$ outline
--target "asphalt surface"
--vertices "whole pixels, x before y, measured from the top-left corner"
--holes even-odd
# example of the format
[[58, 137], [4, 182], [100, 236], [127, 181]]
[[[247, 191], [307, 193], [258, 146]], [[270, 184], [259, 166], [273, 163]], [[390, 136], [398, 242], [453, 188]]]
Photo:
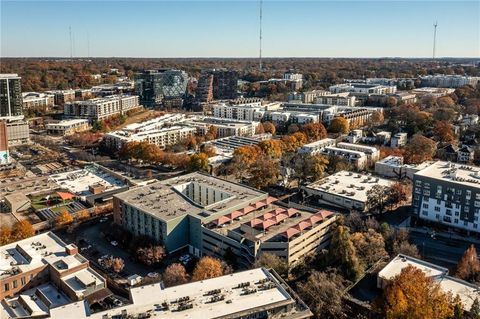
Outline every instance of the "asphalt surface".
[[[112, 221], [111, 215], [108, 220], [102, 223], [99, 218], [93, 223], [89, 223], [81, 225], [75, 230], [74, 234], [65, 234], [63, 233], [57, 234], [61, 237], [66, 237], [67, 242], [71, 242], [73, 239], [76, 243], [80, 239], [86, 240], [92, 247], [86, 250], [82, 250], [80, 253], [87, 258], [96, 262], [102, 255], [111, 255], [122, 258], [124, 261], [125, 266], [122, 272], [125, 276], [129, 276], [135, 274], [142, 276], [146, 276], [150, 272], [158, 272], [158, 270], [130, 260], [130, 254], [118, 246], [114, 246], [102, 236], [102, 232], [108, 228]], [[99, 253], [94, 256], [91, 254], [93, 250], [97, 250]]]
[[[450, 268], [455, 267], [463, 255], [465, 251], [472, 243], [468, 241], [468, 239], [463, 240], [451, 239], [442, 236], [434, 235], [433, 237], [429, 234], [425, 234], [413, 231], [410, 231], [410, 240], [416, 245], [420, 253], [424, 258], [426, 260], [439, 265]], [[480, 252], [480, 245], [476, 244], [477, 252]]]

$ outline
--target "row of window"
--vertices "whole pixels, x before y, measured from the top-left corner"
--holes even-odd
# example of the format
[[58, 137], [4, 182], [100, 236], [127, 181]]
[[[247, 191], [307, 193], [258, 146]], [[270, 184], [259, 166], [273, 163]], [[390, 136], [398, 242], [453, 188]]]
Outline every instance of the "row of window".
[[[4, 292], [6, 292], [10, 290], [10, 283], [8, 282], [7, 281], [4, 285]], [[16, 279], [11, 282], [12, 284], [12, 289], [16, 289], [18, 286], [18, 279], [17, 281]], [[23, 286], [26, 284], [26, 277], [21, 277], [20, 282], [22, 287]], [[29, 282], [30, 281], [33, 279], [33, 274], [30, 274]]]

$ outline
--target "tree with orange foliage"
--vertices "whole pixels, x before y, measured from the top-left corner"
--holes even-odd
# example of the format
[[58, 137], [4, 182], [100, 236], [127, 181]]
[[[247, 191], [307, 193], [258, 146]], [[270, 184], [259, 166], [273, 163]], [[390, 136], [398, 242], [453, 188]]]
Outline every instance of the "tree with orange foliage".
[[212, 140], [216, 139], [218, 135], [218, 130], [216, 126], [212, 125], [210, 125], [205, 135], [205, 140], [209, 141]]
[[0, 228], [0, 246], [5, 245], [9, 243], [13, 240], [13, 236], [12, 229], [5, 225], [2, 225]]
[[124, 260], [121, 258], [113, 258], [112, 262], [112, 266], [111, 267], [114, 272], [119, 273], [124, 269], [125, 263], [124, 265]]
[[332, 133], [341, 133], [345, 134], [349, 132], [350, 126], [348, 120], [343, 117], [339, 116], [340, 117], [335, 117], [331, 122], [329, 127], [329, 131]]
[[472, 244], [464, 253], [462, 257], [457, 266], [456, 275], [460, 278], [472, 282], [480, 282], [480, 263], [475, 246]]
[[80, 221], [88, 219], [90, 217], [90, 213], [89, 210], [85, 209], [84, 210], [78, 211], [76, 214], [76, 219]]
[[265, 140], [259, 143], [259, 145], [258, 145], [264, 154], [270, 158], [275, 159], [279, 159], [282, 155], [282, 142], [279, 140], [275, 140], [271, 139], [269, 140]]
[[383, 124], [384, 120], [384, 117], [383, 112], [375, 111], [371, 114], [370, 120], [370, 124], [371, 123], [375, 125], [378, 125]]
[[292, 134], [292, 136], [296, 139], [298, 144], [301, 146], [302, 146], [307, 143], [308, 139], [305, 133], [299, 131]]
[[394, 156], [403, 157], [404, 153], [404, 149], [385, 147], [381, 147], [380, 150], [380, 158], [382, 159], [389, 156]]
[[446, 121], [438, 121], [436, 122], [435, 122], [433, 130], [435, 135], [436, 136], [438, 141], [441, 142], [450, 143], [456, 140], [456, 137], [454, 131], [453, 125]]
[[383, 315], [382, 317], [388, 319], [396, 319], [400, 318], [411, 319], [441, 319], [448, 318], [453, 315], [453, 299], [451, 295], [443, 292], [438, 282], [435, 282], [431, 277], [427, 277], [423, 271], [413, 266], [409, 265], [401, 270], [400, 274], [396, 275], [387, 285], [384, 291], [382, 299], [377, 306], [377, 310]]
[[269, 133], [273, 135], [275, 135], [276, 129], [275, 125], [272, 123], [267, 121], [262, 124], [265, 133]]
[[166, 287], [169, 287], [184, 284], [188, 282], [188, 275], [185, 268], [182, 264], [177, 263], [173, 263], [166, 268], [164, 273], [163, 274], [163, 281]]
[[248, 146], [243, 146], [235, 149], [233, 153], [233, 157], [228, 166], [231, 171], [239, 178], [245, 174], [260, 156], [263, 156], [262, 149], [257, 145], [246, 145]]
[[405, 148], [404, 159], [406, 164], [419, 164], [432, 159], [436, 152], [437, 147], [435, 142], [431, 139], [427, 138], [420, 134], [415, 134], [410, 140], [407, 144]]
[[189, 170], [192, 171], [201, 171], [208, 172], [209, 168], [209, 164], [208, 155], [204, 153], [196, 153], [190, 156], [190, 161]]
[[198, 281], [221, 276], [224, 274], [223, 270], [223, 266], [221, 262], [217, 259], [213, 257], [207, 256], [203, 256], [198, 262], [194, 269], [192, 277], [192, 281]]
[[56, 225], [60, 226], [67, 225], [73, 222], [73, 217], [65, 210], [64, 210], [56, 217], [55, 221]]
[[307, 138], [308, 141], [311, 142], [319, 140], [327, 137], [327, 132], [323, 124], [319, 123], [309, 123], [307, 124], [306, 124], [301, 127], [301, 131], [304, 133]]
[[261, 134], [265, 133], [265, 130], [263, 124], [260, 123], [255, 129], [255, 134]]
[[22, 220], [14, 224], [13, 229], [13, 235], [14, 233], [15, 240], [19, 240], [27, 238], [32, 236], [35, 235], [35, 231], [31, 223], [26, 220]]

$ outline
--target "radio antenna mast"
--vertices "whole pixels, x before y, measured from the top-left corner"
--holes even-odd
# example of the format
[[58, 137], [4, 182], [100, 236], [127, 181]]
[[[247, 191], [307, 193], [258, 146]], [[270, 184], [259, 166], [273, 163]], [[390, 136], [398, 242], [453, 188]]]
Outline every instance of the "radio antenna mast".
[[433, 48], [433, 59], [435, 59], [436, 55], [436, 42], [437, 28], [438, 24], [437, 21], [436, 21], [433, 26], [434, 26], [434, 31]]

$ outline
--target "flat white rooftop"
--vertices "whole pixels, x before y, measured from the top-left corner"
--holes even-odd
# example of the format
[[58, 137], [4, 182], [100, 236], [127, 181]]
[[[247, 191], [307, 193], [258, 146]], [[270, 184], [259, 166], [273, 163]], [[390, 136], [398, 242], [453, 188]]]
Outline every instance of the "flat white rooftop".
[[[49, 232], [38, 235], [6, 245], [0, 247], [0, 279], [7, 278], [18, 272], [27, 272], [47, 264], [47, 257], [56, 258], [66, 257], [65, 246], [67, 245], [61, 241], [57, 236], [50, 232]], [[46, 256], [47, 253], [51, 255]]]
[[88, 120], [84, 119], [72, 119], [68, 120], [63, 120], [59, 122], [48, 123], [46, 124], [47, 128], [50, 126], [60, 126], [67, 127], [78, 124], [83, 123], [88, 123]]
[[111, 175], [93, 166], [86, 166], [84, 169], [55, 174], [50, 176], [50, 180], [54, 181], [61, 187], [78, 196], [86, 196], [90, 195], [89, 186], [99, 184], [105, 186], [105, 191], [109, 191], [126, 186], [124, 182], [117, 179]]
[[[260, 312], [264, 308], [277, 304], [288, 304], [296, 302], [277, 279], [264, 268], [258, 268], [224, 276], [163, 289], [159, 284], [155, 284], [131, 288], [131, 304], [101, 312], [90, 314], [88, 318], [97, 319], [107, 315], [111, 317], [122, 314], [137, 315], [149, 312], [159, 318], [178, 319], [213, 319], [245, 311], [256, 309]], [[56, 309], [51, 314], [51, 318], [85, 318], [87, 315], [84, 308], [71, 304]], [[181, 304], [189, 304], [193, 306], [189, 309], [178, 310]], [[249, 283], [247, 287], [240, 287], [241, 284]], [[214, 302], [214, 296], [219, 296], [218, 300]], [[168, 309], [164, 308], [162, 304], [168, 305]], [[303, 319], [308, 316], [298, 316]], [[301, 310], [309, 313], [308, 309]], [[183, 302], [178, 301], [183, 298]]]
[[374, 185], [390, 186], [394, 183], [388, 180], [363, 174], [355, 173], [347, 171], [341, 171], [332, 175], [310, 184], [306, 186], [306, 188], [332, 194], [339, 196], [347, 197], [356, 201], [363, 202], [367, 202], [367, 193]]
[[480, 188], [480, 167], [460, 164], [453, 163], [441, 161], [438, 161], [417, 172], [414, 176], [417, 177], [426, 177], [439, 180], [446, 182], [470, 186], [471, 187]]

